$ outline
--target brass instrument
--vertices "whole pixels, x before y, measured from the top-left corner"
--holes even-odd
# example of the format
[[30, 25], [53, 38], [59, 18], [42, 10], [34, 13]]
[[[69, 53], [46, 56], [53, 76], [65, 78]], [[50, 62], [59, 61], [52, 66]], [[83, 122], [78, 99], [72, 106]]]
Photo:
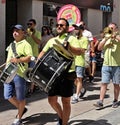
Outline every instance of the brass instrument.
[[119, 35], [119, 31], [113, 31], [113, 29], [109, 27], [105, 27], [103, 31], [105, 39], [106, 38], [111, 38], [117, 35]]
[[117, 31], [113, 31], [113, 29], [109, 27], [105, 27], [103, 31], [104, 35], [104, 39], [105, 37], [106, 39], [111, 41], [109, 45], [110, 46], [114, 47], [113, 46], [113, 41], [119, 42], [118, 41], [118, 39], [116, 39], [116, 36], [120, 34], [118, 30]]
[[103, 31], [104, 35], [105, 38], [109, 38], [112, 37], [113, 33], [113, 29], [112, 29], [109, 27], [105, 27]]
[[28, 26], [27, 30], [27, 34], [30, 35], [32, 35], [34, 33], [34, 29], [33, 28], [29, 28]]

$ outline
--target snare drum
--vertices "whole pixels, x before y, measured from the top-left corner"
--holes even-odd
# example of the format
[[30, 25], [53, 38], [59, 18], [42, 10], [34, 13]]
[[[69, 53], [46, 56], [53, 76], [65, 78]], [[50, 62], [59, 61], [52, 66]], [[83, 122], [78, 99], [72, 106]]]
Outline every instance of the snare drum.
[[52, 48], [47, 52], [46, 53], [37, 63], [33, 68], [29, 75], [29, 79], [33, 82], [37, 84], [40, 88], [46, 92], [48, 92], [53, 86], [54, 81], [63, 73], [72, 62], [72, 59], [66, 56], [63, 55], [65, 54], [60, 54], [60, 52], [58, 52], [53, 48]]
[[13, 63], [9, 63], [11, 64], [8, 64], [0, 75], [0, 81], [3, 83], [10, 83], [13, 79], [15, 76], [17, 72], [18, 67], [17, 66], [17, 65]]

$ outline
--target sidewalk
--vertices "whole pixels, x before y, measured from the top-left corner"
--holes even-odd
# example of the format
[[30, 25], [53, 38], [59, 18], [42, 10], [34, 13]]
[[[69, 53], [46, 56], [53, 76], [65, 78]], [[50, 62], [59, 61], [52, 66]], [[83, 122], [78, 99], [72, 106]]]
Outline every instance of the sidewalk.
[[[94, 84], [86, 83], [87, 92], [84, 97], [84, 98], [79, 101], [78, 103], [74, 104], [72, 104], [72, 109], [70, 118], [69, 123], [71, 125], [120, 125], [120, 106], [117, 108], [112, 108], [111, 106], [113, 99], [113, 87], [111, 83], [108, 87], [104, 102], [104, 108], [101, 110], [96, 110], [94, 106], [92, 105], [99, 99], [100, 81], [100, 77], [96, 77], [95, 80]], [[27, 104], [28, 112], [24, 115], [23, 120], [24, 125], [56, 125], [57, 121], [57, 116], [53, 109], [50, 106], [47, 101], [47, 95], [43, 92], [40, 91], [40, 92], [34, 94], [29, 98], [27, 98]], [[4, 100], [2, 96], [2, 92], [0, 92], [0, 125], [11, 125], [12, 121], [13, 123], [14, 118], [17, 113], [17, 111], [9, 102]], [[2, 90], [2, 86], [0, 84], [0, 90]]]

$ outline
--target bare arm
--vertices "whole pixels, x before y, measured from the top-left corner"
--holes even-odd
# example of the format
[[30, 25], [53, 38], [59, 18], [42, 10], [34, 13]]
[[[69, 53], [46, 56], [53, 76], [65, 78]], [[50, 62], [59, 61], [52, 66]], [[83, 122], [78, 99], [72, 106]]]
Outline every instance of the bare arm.
[[115, 38], [117, 40], [120, 42], [120, 35], [116, 35]]
[[34, 32], [31, 36], [34, 41], [38, 44], [40, 44], [40, 39], [37, 38], [34, 34]]
[[98, 49], [99, 51], [103, 50], [103, 48], [105, 44], [108, 39], [104, 38], [102, 40], [98, 45]]
[[46, 53], [43, 51], [41, 51], [38, 56], [38, 60]]
[[31, 56], [27, 56], [25, 57], [15, 58], [11, 58], [10, 62], [17, 63], [26, 63], [30, 62], [31, 58]]
[[68, 49], [74, 54], [77, 55], [82, 55], [80, 54], [85, 53], [85, 49], [81, 48], [76, 48], [69, 45]]
[[95, 52], [94, 42], [93, 39], [90, 43], [90, 47], [92, 52]]

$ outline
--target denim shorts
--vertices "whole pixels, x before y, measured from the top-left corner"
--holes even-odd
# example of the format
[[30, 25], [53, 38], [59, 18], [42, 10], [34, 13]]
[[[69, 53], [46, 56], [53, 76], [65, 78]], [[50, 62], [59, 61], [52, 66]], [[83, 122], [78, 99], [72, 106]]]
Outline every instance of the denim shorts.
[[33, 68], [35, 64], [35, 62], [34, 61], [30, 61], [28, 64], [30, 68]]
[[83, 78], [84, 74], [84, 70], [85, 68], [80, 66], [76, 66], [75, 68], [76, 74], [77, 77], [82, 78]]
[[94, 57], [90, 56], [90, 62], [96, 62], [96, 56]]
[[110, 80], [112, 80], [113, 84], [120, 84], [120, 66], [103, 66], [102, 69], [102, 83], [110, 83]]
[[12, 82], [8, 83], [4, 83], [4, 97], [5, 99], [9, 99], [13, 97], [14, 96], [16, 96], [17, 100], [21, 101], [25, 99], [26, 84], [26, 83], [25, 79], [17, 75], [16, 75], [13, 80]]

